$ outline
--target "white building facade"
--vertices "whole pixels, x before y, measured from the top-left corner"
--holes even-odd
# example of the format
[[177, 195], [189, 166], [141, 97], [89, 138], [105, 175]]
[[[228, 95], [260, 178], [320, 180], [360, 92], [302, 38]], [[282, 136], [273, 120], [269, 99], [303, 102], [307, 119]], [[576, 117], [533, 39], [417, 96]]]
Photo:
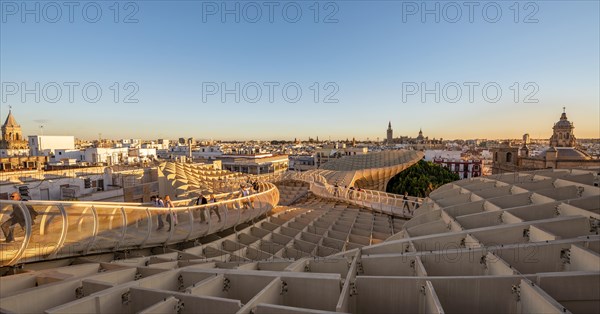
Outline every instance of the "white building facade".
[[56, 150], [75, 150], [75, 140], [74, 136], [61, 136], [39, 135], [31, 135], [33, 136], [28, 136], [28, 140], [30, 152], [30, 155], [35, 156], [39, 156], [43, 155], [48, 156], [54, 154]]

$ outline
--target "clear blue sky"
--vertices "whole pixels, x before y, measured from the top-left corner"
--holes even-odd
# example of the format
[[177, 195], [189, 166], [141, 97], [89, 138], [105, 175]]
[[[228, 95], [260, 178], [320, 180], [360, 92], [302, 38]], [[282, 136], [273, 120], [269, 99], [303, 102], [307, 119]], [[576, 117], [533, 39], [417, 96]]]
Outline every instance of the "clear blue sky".
[[[228, 1], [225, 5], [230, 9], [239, 4], [240, 23], [231, 14], [222, 19], [222, 2], [182, 1], [138, 1], [129, 6], [121, 1], [116, 24], [113, 1], [95, 2], [82, 11], [87, 2], [80, 2], [70, 15], [69, 7], [58, 1], [62, 15], [57, 18], [55, 7], [46, 7], [44, 2], [27, 1], [25, 9], [34, 9], [39, 2], [39, 24], [34, 13], [22, 15], [22, 2], [2, 1], [0, 31], [0, 79], [4, 85], [0, 118], [5, 119], [10, 104], [25, 134], [37, 134], [39, 125], [44, 123], [44, 133], [89, 138], [103, 137], [114, 138], [166, 138], [187, 137], [225, 139], [256, 139], [331, 138], [384, 139], [388, 121], [392, 121], [395, 135], [416, 136], [420, 127], [431, 138], [516, 138], [527, 132], [534, 138], [550, 138], [552, 124], [557, 121], [564, 106], [579, 138], [600, 137], [600, 96], [599, 1], [539, 1], [530, 6], [521, 1], [516, 24], [514, 2], [496, 1], [503, 14], [496, 18], [496, 6], [484, 1], [473, 7], [473, 22], [469, 21], [469, 7], [459, 1], [462, 15], [456, 18], [456, 9], [445, 2], [427, 2], [429, 10], [439, 4], [440, 23], [436, 23], [434, 15], [421, 16], [421, 2], [383, 1], [354, 1], [320, 2], [317, 15], [311, 1], [294, 1], [283, 13], [283, 2], [274, 7], [271, 24], [268, 4], [257, 2], [262, 14], [255, 24], [256, 7], [245, 2]], [[240, 82], [240, 102], [236, 103], [232, 94], [223, 102], [218, 91], [212, 96], [207, 88], [224, 84], [233, 90], [236, 82]], [[82, 98], [82, 85], [96, 81], [103, 93], [96, 104]], [[282, 85], [295, 81], [303, 90], [298, 102], [293, 103], [282, 96]], [[409, 85], [434, 89], [436, 81], [440, 83], [440, 100], [437, 104], [432, 93], [422, 102], [420, 91], [408, 95]], [[494, 103], [482, 97], [482, 88], [487, 82], [501, 88], [502, 96]], [[33, 90], [36, 82], [40, 82], [40, 100], [37, 104], [32, 93], [22, 102], [22, 84]], [[250, 84], [243, 95], [242, 86], [253, 81], [261, 86], [262, 96], [255, 104], [245, 100], [254, 100], [256, 88]], [[124, 88], [129, 81], [139, 88], [133, 97], [138, 103], [123, 102], [134, 87]], [[468, 88], [464, 82], [476, 82], [473, 102], [469, 101]], [[75, 82], [73, 103], [69, 102], [68, 88], [64, 82]], [[48, 102], [57, 96], [52, 81], [61, 86], [62, 97], [55, 103]], [[264, 82], [275, 82], [273, 102], [269, 102], [268, 87]], [[337, 87], [336, 103], [322, 100]], [[291, 23], [298, 5], [303, 11], [297, 23]], [[98, 6], [103, 12], [96, 23], [90, 23]], [[114, 102], [113, 82], [118, 82], [121, 91]], [[314, 82], [319, 82], [320, 93], [315, 103]], [[525, 97], [531, 92], [538, 103], [525, 102]], [[458, 98], [452, 81], [461, 86], [462, 95]], [[519, 83], [520, 92], [515, 103], [515, 82]], [[488, 89], [487, 98], [495, 98], [494, 89]], [[294, 89], [288, 89], [288, 98], [295, 98]], [[88, 89], [87, 97], [94, 98], [94, 89]]]

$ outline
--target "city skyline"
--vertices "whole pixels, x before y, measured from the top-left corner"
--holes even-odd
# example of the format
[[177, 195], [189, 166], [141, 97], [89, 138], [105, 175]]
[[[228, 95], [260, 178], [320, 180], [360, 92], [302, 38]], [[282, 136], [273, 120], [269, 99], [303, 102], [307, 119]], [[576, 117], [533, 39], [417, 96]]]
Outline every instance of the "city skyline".
[[[30, 132], [24, 128], [24, 136], [42, 135], [51, 136], [60, 136], [71, 135], [78, 139], [87, 141], [100, 139], [107, 140], [115, 140], [136, 138], [146, 141], [150, 141], [160, 139], [167, 139], [174, 140], [182, 138], [192, 138], [205, 141], [264, 141], [280, 140], [285, 141], [292, 141], [296, 140], [304, 142], [310, 139], [322, 142], [329, 141], [343, 141], [356, 139], [358, 141], [385, 142], [386, 137], [380, 134], [372, 137], [359, 134], [354, 135], [334, 137], [330, 136], [324, 136], [317, 134], [309, 134], [303, 137], [296, 136], [291, 138], [285, 137], [279, 137], [276, 135], [271, 135], [264, 138], [254, 138], [250, 136], [230, 137], [204, 137], [200, 135], [181, 134], [177, 135], [152, 137], [128, 136], [121, 134], [114, 136], [100, 132], [93, 136], [80, 136], [76, 131], [71, 133], [56, 133], [47, 127], [47, 122], [40, 124], [44, 127], [33, 129], [38, 132]], [[484, 137], [474, 134], [472, 136], [462, 137], [431, 136], [424, 130], [422, 136], [427, 137], [431, 140], [436, 139], [451, 140], [520, 140], [524, 134], [529, 134], [532, 140], [549, 140], [551, 134], [547, 136], [535, 136], [528, 132], [523, 132], [512, 137], [508, 136], [492, 137]], [[410, 138], [416, 138], [421, 128], [415, 132], [406, 131], [408, 132], [399, 133], [398, 129], [392, 124], [394, 138], [398, 138], [402, 136], [406, 136]], [[582, 137], [577, 134], [577, 139], [600, 139], [600, 134], [595, 137]], [[19, 125], [23, 126], [20, 118], [13, 109], [13, 113]], [[0, 119], [3, 124], [9, 114], [3, 112]], [[553, 122], [549, 122], [547, 128], [552, 132], [550, 127]]]
[[[102, 15], [90, 17], [95, 7], [84, 12], [81, 5], [70, 15], [63, 5], [61, 18], [51, 14], [58, 8], [31, 1], [26, 9], [39, 8], [39, 14], [22, 15], [23, 8], [3, 1], [2, 14], [0, 69], [1, 92], [0, 115], [4, 120], [10, 105], [26, 134], [39, 134], [41, 124], [45, 135], [75, 135], [85, 139], [104, 138], [165, 138], [192, 137], [231, 140], [304, 139], [319, 136], [321, 140], [352, 138], [383, 140], [390, 119], [396, 135], [416, 136], [420, 127], [429, 138], [519, 138], [526, 132], [533, 138], [550, 138], [552, 125], [565, 107], [579, 138], [598, 138], [600, 133], [600, 83], [598, 2], [533, 2], [535, 7], [497, 2], [497, 7], [478, 2], [471, 8], [459, 2], [462, 16], [450, 14], [457, 9], [442, 2], [428, 2], [429, 7], [414, 6], [414, 2], [376, 2], [375, 6], [363, 1], [320, 3], [318, 8], [307, 2], [291, 2], [284, 14], [280, 5], [269, 16], [265, 2], [257, 2], [263, 15], [254, 23], [253, 8], [242, 2], [180, 2], [178, 6], [168, 6], [159, 0], [112, 7], [107, 3], [97, 3]], [[292, 13], [299, 8], [303, 13], [297, 19]], [[501, 13], [496, 19], [491, 12], [499, 9]]]
[[600, 307], [600, 65], [600, 0], [285, 0], [65, 0], [0, 0], [0, 313], [596, 313]]

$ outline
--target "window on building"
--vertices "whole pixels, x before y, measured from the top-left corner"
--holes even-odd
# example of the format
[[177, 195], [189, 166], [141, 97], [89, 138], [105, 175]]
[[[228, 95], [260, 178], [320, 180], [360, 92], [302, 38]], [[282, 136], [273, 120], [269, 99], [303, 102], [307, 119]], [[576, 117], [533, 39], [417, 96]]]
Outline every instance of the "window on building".
[[506, 155], [506, 162], [512, 162], [512, 153], [510, 152], [509, 151]]

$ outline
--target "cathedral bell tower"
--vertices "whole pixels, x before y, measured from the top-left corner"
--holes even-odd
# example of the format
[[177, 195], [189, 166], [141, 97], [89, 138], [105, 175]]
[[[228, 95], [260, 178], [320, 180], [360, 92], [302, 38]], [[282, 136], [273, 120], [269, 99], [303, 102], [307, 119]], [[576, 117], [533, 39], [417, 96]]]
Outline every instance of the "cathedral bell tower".
[[390, 145], [392, 144], [393, 140], [393, 131], [391, 125], [391, 120], [388, 125], [387, 134], [387, 144]]
[[19, 149], [28, 149], [28, 142], [23, 139], [21, 128], [17, 123], [12, 113], [12, 110], [9, 110], [9, 113], [4, 124], [1, 126], [2, 138], [0, 141], [0, 149], [18, 150]]

